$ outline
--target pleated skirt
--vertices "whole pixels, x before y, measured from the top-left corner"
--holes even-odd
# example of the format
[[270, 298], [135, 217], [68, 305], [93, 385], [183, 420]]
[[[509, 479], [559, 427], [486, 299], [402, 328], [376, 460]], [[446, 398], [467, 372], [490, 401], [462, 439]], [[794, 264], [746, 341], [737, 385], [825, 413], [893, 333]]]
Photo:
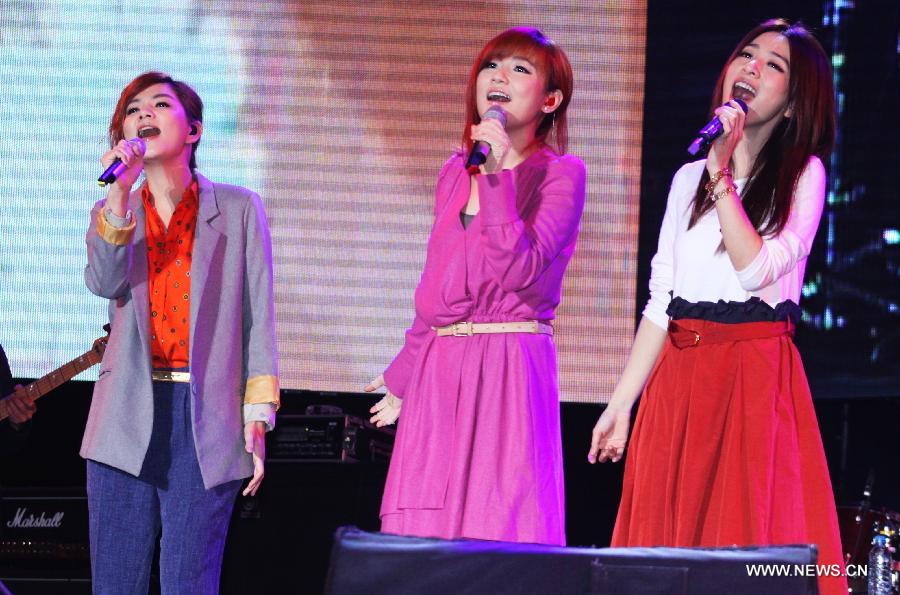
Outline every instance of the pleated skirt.
[[[673, 321], [666, 344], [642, 396], [626, 459], [623, 493], [612, 541], [614, 547], [639, 546], [711, 547], [813, 543], [818, 547], [818, 565], [843, 570], [841, 547], [832, 488], [807, 379], [787, 322], [752, 322], [729, 324], [689, 319]], [[819, 578], [821, 593], [847, 593], [845, 577]]]

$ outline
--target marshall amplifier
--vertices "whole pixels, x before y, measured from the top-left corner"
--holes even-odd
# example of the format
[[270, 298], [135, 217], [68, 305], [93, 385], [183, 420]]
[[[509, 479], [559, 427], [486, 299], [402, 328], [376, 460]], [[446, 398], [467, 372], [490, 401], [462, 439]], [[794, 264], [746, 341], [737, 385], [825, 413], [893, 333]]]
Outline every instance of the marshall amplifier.
[[[42, 488], [9, 488], [0, 490], [0, 580], [14, 593], [64, 591], [58, 590], [66, 584], [65, 592], [72, 592], [68, 587], [89, 586], [90, 572], [87, 499], [84, 488]], [[42, 590], [41, 585], [47, 586], [51, 591]]]
[[393, 446], [395, 431], [391, 428], [378, 428], [363, 418], [345, 414], [337, 407], [310, 406], [304, 415], [283, 414], [278, 416], [276, 428], [267, 435], [267, 462], [297, 462], [386, 463], [390, 458]]
[[89, 561], [87, 499], [83, 488], [64, 489], [60, 488], [11, 488], [0, 491], [0, 565], [13, 559]]

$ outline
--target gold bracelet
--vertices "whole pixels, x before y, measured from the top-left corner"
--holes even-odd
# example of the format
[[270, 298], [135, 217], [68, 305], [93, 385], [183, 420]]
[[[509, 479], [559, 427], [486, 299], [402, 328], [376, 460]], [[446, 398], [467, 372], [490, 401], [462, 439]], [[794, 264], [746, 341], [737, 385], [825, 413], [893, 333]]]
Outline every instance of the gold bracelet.
[[732, 174], [731, 170], [727, 166], [712, 175], [709, 181], [705, 186], [706, 191], [709, 192], [713, 190], [714, 188], [723, 177], [728, 176], [730, 177]]
[[717, 193], [712, 193], [707, 195], [710, 200], [714, 203], [723, 198], [728, 194], [732, 192], [736, 192], [737, 188], [732, 184]]
[[726, 176], [730, 178], [732, 175], [732, 171], [726, 167], [713, 174], [709, 181], [705, 186], [706, 194], [706, 199], [712, 199], [715, 193], [715, 188], [720, 181]]

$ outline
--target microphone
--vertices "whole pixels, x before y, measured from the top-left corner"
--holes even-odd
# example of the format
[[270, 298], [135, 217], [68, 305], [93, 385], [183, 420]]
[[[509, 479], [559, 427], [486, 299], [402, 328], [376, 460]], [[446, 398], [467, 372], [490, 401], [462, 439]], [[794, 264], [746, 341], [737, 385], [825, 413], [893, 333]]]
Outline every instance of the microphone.
[[[722, 134], [723, 130], [721, 122], [717, 116], [699, 131], [697, 136], [687, 149], [688, 153], [693, 156], [706, 152], [709, 148], [712, 142]], [[733, 99], [746, 114], [748, 109], [745, 102], [740, 99]]]
[[[474, 144], [466, 162], [466, 169], [482, 165], [486, 161], [491, 149], [488, 143], [481, 141], [474, 142]], [[493, 105], [483, 115], [482, 120], [492, 119], [497, 120], [505, 129], [507, 122], [507, 115], [501, 107], [497, 105]]]
[[[111, 184], [128, 168], [119, 158], [116, 158], [97, 180], [98, 185], [101, 187]], [[139, 136], [127, 141], [137, 143], [140, 148], [140, 152], [143, 156], [146, 150], [146, 145], [139, 132]]]

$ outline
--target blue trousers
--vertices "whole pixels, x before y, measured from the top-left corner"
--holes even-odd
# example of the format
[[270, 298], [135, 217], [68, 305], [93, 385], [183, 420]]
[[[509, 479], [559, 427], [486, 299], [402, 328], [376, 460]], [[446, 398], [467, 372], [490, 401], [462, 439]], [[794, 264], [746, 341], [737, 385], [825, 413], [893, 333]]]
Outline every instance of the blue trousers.
[[150, 444], [140, 475], [136, 477], [120, 470], [91, 460], [87, 461], [87, 484], [93, 593], [100, 595], [147, 594], [149, 587], [150, 570], [157, 540], [160, 544], [160, 581], [163, 594], [218, 594], [224, 545], [232, 509], [241, 481], [237, 480], [206, 490], [203, 484], [193, 438], [191, 422], [190, 387], [188, 383], [154, 382], [154, 419]]

